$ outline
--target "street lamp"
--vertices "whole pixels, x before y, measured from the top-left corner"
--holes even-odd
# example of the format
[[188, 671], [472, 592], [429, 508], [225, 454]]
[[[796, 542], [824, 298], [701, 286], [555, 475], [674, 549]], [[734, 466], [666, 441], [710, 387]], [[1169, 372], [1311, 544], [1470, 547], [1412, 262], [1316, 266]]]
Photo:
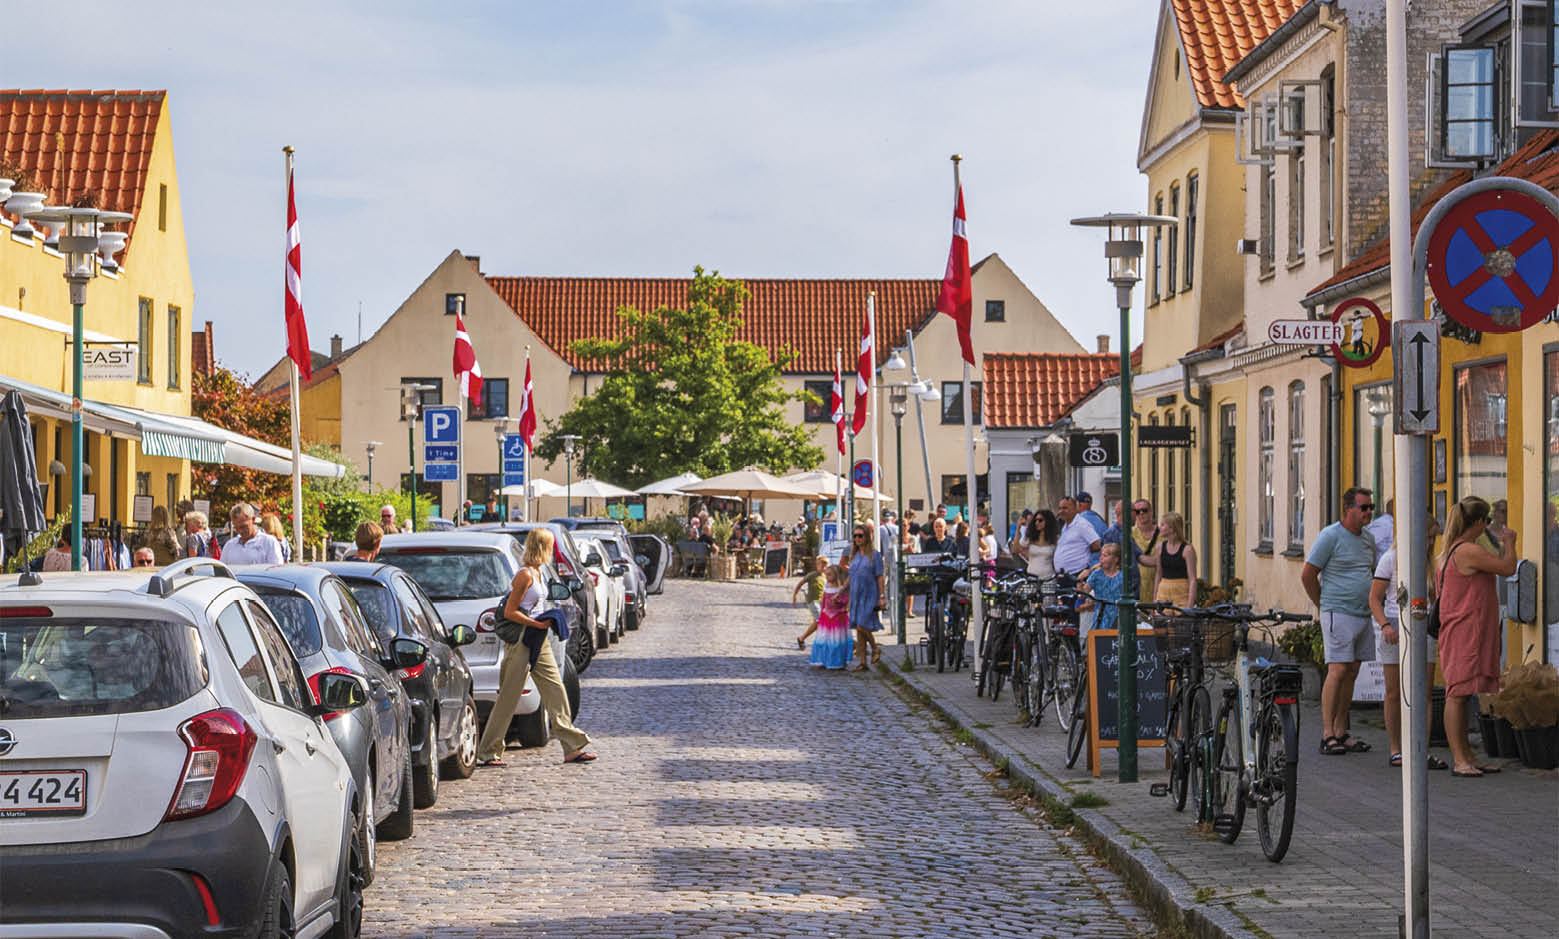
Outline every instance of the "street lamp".
[[132, 221], [130, 213], [105, 211], [88, 207], [45, 207], [25, 213], [24, 220], [50, 223], [58, 234], [58, 250], [64, 255], [70, 300], [73, 307], [72, 344], [72, 442], [71, 480], [72, 494], [71, 543], [72, 571], [82, 570], [82, 518], [84, 429], [82, 421], [84, 308], [87, 283], [98, 273], [100, 238], [104, 226]]
[[[940, 401], [940, 394], [927, 383], [919, 380], [912, 380], [907, 382], [890, 383], [879, 386], [889, 394], [890, 411], [894, 419], [895, 429], [898, 523], [902, 532], [905, 524], [905, 495], [902, 462], [902, 421], [907, 409], [910, 394], [927, 401]], [[905, 662], [909, 657], [907, 642], [907, 599], [903, 590], [906, 567], [904, 553], [901, 546], [895, 546], [896, 559], [897, 633], [899, 644], [904, 648]], [[883, 369], [902, 369], [906, 366], [895, 348], [892, 357], [884, 364]]]
[[1373, 452], [1374, 493], [1378, 496], [1382, 492], [1383, 472], [1383, 422], [1390, 413], [1391, 407], [1387, 404], [1384, 389], [1379, 389], [1371, 393], [1371, 401], [1368, 407], [1368, 413], [1373, 421]]
[[[1132, 496], [1131, 433], [1132, 404], [1129, 323], [1134, 288], [1140, 279], [1139, 266], [1143, 251], [1143, 229], [1177, 224], [1173, 217], [1126, 213], [1112, 213], [1101, 216], [1072, 219], [1073, 226], [1107, 228], [1106, 255], [1108, 263], [1108, 279], [1115, 288], [1120, 322], [1120, 460], [1122, 495], [1128, 499]], [[1118, 606], [1117, 646], [1118, 658], [1118, 782], [1133, 783], [1138, 780], [1137, 751], [1138, 727], [1136, 676], [1136, 603], [1138, 599], [1137, 564], [1127, 563], [1123, 565], [1123, 591]], [[1130, 526], [1121, 527], [1121, 557], [1132, 558]]]
[[416, 513], [417, 479], [415, 453], [415, 425], [421, 409], [421, 394], [425, 391], [437, 390], [438, 386], [425, 383], [408, 383], [402, 385], [402, 398], [401, 403], [402, 419], [408, 421], [408, 449], [410, 488], [410, 526], [408, 531], [416, 531]]
[[378, 446], [383, 445], [378, 441], [370, 440], [364, 442], [367, 460], [367, 479], [368, 491], [372, 493], [373, 473], [373, 460], [375, 451]]
[[572, 458], [574, 454], [577, 441], [582, 438], [578, 435], [564, 434], [561, 438], [566, 459], [566, 516], [572, 517], [571, 488], [571, 476]]
[[507, 421], [501, 417], [495, 420], [494, 429], [496, 444], [498, 473], [496, 479], [497, 486], [489, 487], [490, 493], [495, 493], [495, 503], [500, 497], [502, 501], [499, 522], [508, 518], [508, 497], [502, 493], [504, 474], [504, 445], [507, 432]]

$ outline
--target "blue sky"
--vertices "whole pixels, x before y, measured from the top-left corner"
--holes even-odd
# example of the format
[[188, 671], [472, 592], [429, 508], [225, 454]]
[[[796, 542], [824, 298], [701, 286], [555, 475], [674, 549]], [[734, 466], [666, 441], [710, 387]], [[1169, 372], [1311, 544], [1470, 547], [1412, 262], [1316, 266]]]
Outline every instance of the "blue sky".
[[[283, 144], [294, 145], [304, 249], [304, 301], [314, 347], [324, 350], [333, 331], [356, 342], [358, 306], [366, 338], [452, 248], [481, 256], [485, 272], [512, 275], [686, 276], [696, 264], [736, 277], [941, 276], [952, 213], [950, 153], [961, 152], [972, 255], [998, 252], [1080, 340], [1118, 331], [1098, 233], [1068, 227], [1070, 216], [1143, 208], [1145, 188], [1135, 156], [1158, 4], [1143, 0], [966, 0], [621, 0], [617, 2], [303, 3], [142, 2], [76, 3], [69, 21], [47, 3], [8, 9], [7, 42], [7, 83], [24, 87], [167, 88], [196, 296], [193, 322], [214, 321], [218, 360], [255, 376], [282, 355]], [[61, 55], [67, 21], [80, 55]]]

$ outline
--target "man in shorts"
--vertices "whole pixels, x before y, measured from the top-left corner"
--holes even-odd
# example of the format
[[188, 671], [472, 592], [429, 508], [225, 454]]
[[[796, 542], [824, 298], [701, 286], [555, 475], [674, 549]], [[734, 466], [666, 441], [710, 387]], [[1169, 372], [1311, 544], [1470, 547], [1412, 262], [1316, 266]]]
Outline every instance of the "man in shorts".
[[1376, 635], [1370, 618], [1369, 595], [1377, 560], [1375, 543], [1366, 527], [1374, 508], [1369, 489], [1354, 487], [1343, 493], [1342, 518], [1323, 529], [1311, 549], [1301, 572], [1301, 583], [1312, 603], [1319, 609], [1327, 669], [1322, 691], [1323, 738], [1320, 751], [1327, 756], [1369, 751], [1369, 743], [1349, 737], [1349, 715], [1354, 685], [1362, 662], [1375, 660]]
[[[1385, 686], [1384, 716], [1389, 744], [1389, 766], [1399, 767], [1402, 762], [1400, 684], [1400, 660], [1403, 635], [1398, 601], [1399, 583], [1394, 545], [1389, 544], [1375, 568], [1370, 597], [1371, 618], [1377, 631], [1376, 659], [1381, 662]], [[1443, 770], [1449, 767], [1444, 759], [1430, 753], [1427, 763], [1430, 770]], [[1429, 663], [1436, 661], [1434, 637], [1430, 637]]]

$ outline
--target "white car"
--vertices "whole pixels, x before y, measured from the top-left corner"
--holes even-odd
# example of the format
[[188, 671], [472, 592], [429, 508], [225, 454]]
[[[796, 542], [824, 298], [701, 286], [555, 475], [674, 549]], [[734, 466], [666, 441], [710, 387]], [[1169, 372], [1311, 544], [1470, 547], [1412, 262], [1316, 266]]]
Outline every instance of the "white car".
[[362, 705], [369, 691], [361, 678], [346, 674], [322, 676], [317, 701], [278, 626], [254, 592], [237, 581], [220, 562], [190, 558], [158, 572], [28, 574], [0, 583], [0, 862], [0, 936], [123, 937], [325, 935], [354, 938], [361, 930], [364, 853], [355, 822], [356, 790], [351, 773], [322, 716]]
[[586, 573], [592, 582], [597, 601], [596, 608], [598, 612], [597, 637], [604, 636], [608, 642], [617, 642], [625, 633], [625, 588], [624, 579], [626, 568], [612, 560], [605, 545], [595, 535], [575, 532], [574, 539], [581, 554]]
[[[448, 629], [462, 624], [476, 628], [476, 641], [460, 649], [472, 674], [473, 694], [483, 724], [497, 699], [503, 644], [494, 631], [497, 621], [482, 614], [504, 605], [514, 576], [523, 564], [522, 545], [508, 534], [466, 531], [393, 534], [383, 538], [378, 560], [404, 570], [422, 588]], [[527, 678], [508, 736], [526, 747], [546, 744], [551, 733], [532, 679]], [[579, 680], [562, 641], [555, 633], [550, 633], [553, 652], [569, 695], [572, 713], [579, 714]], [[550, 566], [543, 573], [554, 578]]]

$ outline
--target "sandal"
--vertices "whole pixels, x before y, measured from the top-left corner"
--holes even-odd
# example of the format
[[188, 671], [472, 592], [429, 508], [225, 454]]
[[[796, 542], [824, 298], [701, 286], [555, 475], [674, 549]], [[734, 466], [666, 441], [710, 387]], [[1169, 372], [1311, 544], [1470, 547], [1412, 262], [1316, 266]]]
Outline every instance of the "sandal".
[[1494, 766], [1480, 765], [1476, 768], [1484, 775], [1489, 775], [1501, 773], [1501, 768]]
[[882, 650], [880, 645], [874, 645], [872, 649], [870, 660], [871, 664], [876, 664], [880, 662], [882, 654]]
[[487, 760], [479, 761], [478, 766], [483, 767], [506, 768], [509, 764], [501, 758], [494, 758]]
[[1427, 765], [1429, 770], [1445, 770], [1449, 768], [1449, 764], [1445, 760], [1431, 754], [1428, 757]]
[[1320, 752], [1324, 755], [1344, 755], [1349, 752], [1346, 746], [1341, 742], [1340, 738], [1333, 736], [1328, 736], [1323, 739], [1320, 746]]
[[[1389, 758], [1389, 765], [1393, 767], [1402, 767], [1402, 755], [1399, 751], [1398, 753], [1393, 753]], [[1433, 761], [1434, 757], [1430, 757], [1430, 760]]]
[[870, 667], [864, 662], [847, 669], [852, 672], [858, 672], [867, 671]]
[[586, 763], [594, 761], [598, 758], [595, 754], [583, 751], [581, 751], [571, 756], [564, 759], [563, 763]]
[[1338, 742], [1349, 752], [1353, 752], [1360, 753], [1367, 752], [1373, 748], [1368, 742], [1356, 738], [1352, 738], [1350, 734], [1346, 733], [1338, 738]]
[[796, 640], [798, 650], [804, 651], [805, 647], [804, 640], [798, 636]]

